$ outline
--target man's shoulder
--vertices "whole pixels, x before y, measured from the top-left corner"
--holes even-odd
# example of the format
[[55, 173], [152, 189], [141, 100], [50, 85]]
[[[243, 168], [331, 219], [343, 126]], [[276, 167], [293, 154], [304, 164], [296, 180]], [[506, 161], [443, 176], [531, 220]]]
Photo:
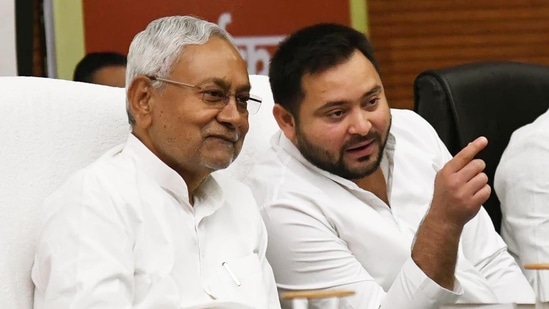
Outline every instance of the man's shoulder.
[[530, 147], [544, 143], [548, 144], [547, 140], [549, 140], [549, 109], [532, 122], [521, 127], [515, 130], [512, 135], [508, 144], [508, 148], [512, 148], [516, 147], [520, 148], [521, 151], [523, 147]]
[[273, 203], [281, 202], [288, 203], [292, 201], [301, 205], [303, 202], [312, 200], [311, 197], [320, 198], [326, 195], [325, 189], [334, 186], [340, 188], [335, 182], [321, 173], [314, 167], [301, 161], [280, 149], [277, 151], [272, 148], [265, 155], [259, 158], [245, 178], [243, 182], [250, 187], [260, 207], [262, 208]]
[[433, 128], [422, 116], [411, 110], [407, 109], [400, 109], [392, 108], [391, 113], [393, 126], [402, 127], [408, 130], [412, 126], [416, 127]]
[[507, 145], [501, 157], [496, 170], [494, 181], [497, 189], [503, 181], [516, 188], [515, 184], [522, 180], [523, 186], [528, 181], [534, 180], [539, 173], [526, 173], [525, 170], [532, 171], [537, 171], [543, 167], [544, 162], [543, 158], [549, 154], [549, 111], [541, 115], [534, 121], [519, 128], [513, 132]]
[[[244, 183], [248, 184], [251, 179], [258, 179], [269, 183], [274, 186], [279, 186], [292, 181], [298, 181], [301, 179], [308, 179], [312, 177], [318, 177], [318, 173], [312, 170], [310, 165], [302, 162], [281, 147], [271, 147], [268, 151], [263, 154], [253, 165], [244, 180]], [[308, 183], [304, 183], [305, 187]], [[294, 189], [302, 189], [301, 187]]]
[[399, 145], [408, 145], [404, 148], [417, 149], [432, 149], [429, 151], [438, 151], [442, 143], [435, 129], [423, 118], [418, 114], [411, 110], [401, 109], [391, 109], [392, 121], [391, 132], [396, 138]]
[[77, 171], [68, 177], [66, 181], [56, 190], [50, 196], [70, 196], [74, 194], [83, 194], [92, 191], [98, 192], [102, 190], [107, 190], [111, 192], [122, 192], [126, 188], [131, 187], [127, 184], [135, 183], [135, 170], [128, 161], [121, 160], [116, 157], [117, 149], [112, 149], [97, 159], [93, 162]]

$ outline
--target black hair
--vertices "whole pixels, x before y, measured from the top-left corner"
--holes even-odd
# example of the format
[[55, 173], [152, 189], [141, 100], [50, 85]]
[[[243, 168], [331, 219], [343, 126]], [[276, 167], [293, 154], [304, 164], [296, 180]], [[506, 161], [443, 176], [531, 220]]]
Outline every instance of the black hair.
[[73, 80], [83, 82], [92, 83], [93, 76], [95, 72], [102, 68], [106, 67], [115, 66], [126, 66], [127, 60], [126, 56], [116, 52], [92, 52], [94, 53], [89, 53], [82, 58], [75, 68], [73, 76]]
[[360, 51], [373, 65], [379, 74], [379, 69], [370, 43], [364, 34], [354, 29], [343, 25], [330, 23], [322, 23], [306, 27], [292, 34], [280, 43], [278, 48], [271, 60], [269, 70], [269, 79], [273, 95], [274, 101], [282, 106], [296, 117], [300, 102], [304, 96], [301, 80], [304, 75], [321, 73], [348, 60], [356, 50]]

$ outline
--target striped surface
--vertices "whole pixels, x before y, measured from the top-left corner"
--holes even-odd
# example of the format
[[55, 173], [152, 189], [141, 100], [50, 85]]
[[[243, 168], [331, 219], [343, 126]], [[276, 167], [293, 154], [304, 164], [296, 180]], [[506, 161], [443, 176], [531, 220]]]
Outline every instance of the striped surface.
[[509, 60], [549, 64], [549, 1], [537, 0], [522, 1], [502, 0], [473, 0], [454, 1], [420, 0], [413, 1], [403, 0], [368, 0], [368, 11], [369, 32], [382, 72], [382, 78], [391, 107], [413, 108], [413, 80], [422, 70], [481, 60]]

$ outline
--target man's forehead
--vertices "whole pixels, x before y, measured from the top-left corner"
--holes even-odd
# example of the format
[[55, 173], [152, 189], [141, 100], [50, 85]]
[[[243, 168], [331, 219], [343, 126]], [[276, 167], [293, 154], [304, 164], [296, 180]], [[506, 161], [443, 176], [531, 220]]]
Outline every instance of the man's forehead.
[[185, 48], [179, 58], [174, 64], [172, 71], [172, 78], [177, 77], [191, 79], [195, 83], [210, 83], [221, 87], [234, 88], [245, 88], [250, 86], [246, 64], [239, 53], [230, 42], [223, 39], [213, 38], [204, 44], [198, 45], [190, 45]]

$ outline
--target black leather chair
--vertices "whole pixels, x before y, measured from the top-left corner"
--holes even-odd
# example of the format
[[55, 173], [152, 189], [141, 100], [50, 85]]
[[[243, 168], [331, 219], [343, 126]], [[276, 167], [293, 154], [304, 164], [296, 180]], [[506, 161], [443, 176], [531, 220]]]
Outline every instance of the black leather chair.
[[[549, 66], [511, 62], [479, 62], [450, 67], [424, 71], [417, 76], [414, 82], [414, 110], [431, 123], [453, 156], [468, 143], [481, 135], [486, 136], [489, 141], [488, 147], [477, 155], [487, 163], [485, 171], [489, 178], [489, 184], [493, 186], [493, 177], [501, 156], [514, 130], [532, 121], [549, 108]], [[501, 223], [501, 213], [499, 201], [493, 189], [491, 196], [484, 205], [499, 233]]]

